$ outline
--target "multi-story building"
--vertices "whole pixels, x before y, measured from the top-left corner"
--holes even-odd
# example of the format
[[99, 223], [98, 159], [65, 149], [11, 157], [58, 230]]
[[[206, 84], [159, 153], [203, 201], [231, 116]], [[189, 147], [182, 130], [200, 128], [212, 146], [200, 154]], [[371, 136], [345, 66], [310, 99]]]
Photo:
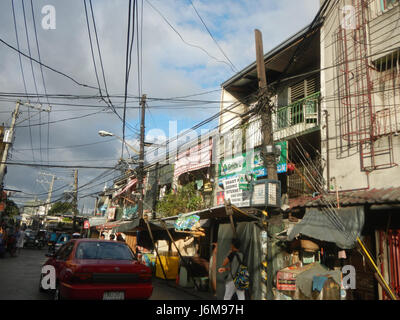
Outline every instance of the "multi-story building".
[[[322, 113], [321, 151], [326, 163], [324, 167], [325, 189], [337, 192], [335, 202], [342, 206], [361, 205], [365, 210], [364, 239], [375, 258], [382, 274], [395, 292], [400, 296], [400, 284], [399, 280], [400, 268], [400, 249], [398, 245], [400, 224], [397, 219], [391, 219], [400, 200], [400, 166], [400, 30], [400, 2], [396, 0], [360, 0], [323, 1], [327, 4], [323, 17], [324, 22], [321, 28], [321, 94], [323, 98], [321, 104]], [[360, 296], [365, 299], [376, 298], [376, 283], [373, 273], [367, 275], [360, 271], [358, 275], [361, 290]], [[379, 298], [385, 299], [389, 297], [379, 285]]]
[[[358, 225], [356, 233], [378, 262], [381, 274], [394, 291], [399, 295], [400, 222], [394, 215], [400, 200], [400, 183], [397, 178], [400, 174], [399, 160], [400, 152], [399, 134], [400, 106], [400, 30], [400, 8], [399, 1], [377, 0], [329, 1], [321, 1], [321, 8], [312, 24], [264, 55], [267, 82], [272, 92], [274, 142], [281, 145], [282, 153], [277, 167], [282, 193], [282, 209], [291, 213], [300, 212], [306, 214], [311, 210], [329, 210], [329, 219], [339, 219], [335, 213], [345, 207], [354, 213], [353, 226]], [[258, 180], [268, 178], [268, 174], [259, 162], [259, 150], [262, 140], [261, 119], [255, 108], [258, 98], [258, 85], [257, 68], [255, 62], [222, 84], [220, 127], [221, 134], [219, 184], [220, 199], [230, 197], [238, 206], [249, 207], [250, 194], [242, 188], [234, 188], [235, 194], [226, 194], [224, 179], [247, 174]], [[389, 294], [379, 286], [371, 269], [363, 267], [364, 258], [355, 250], [348, 250], [346, 263], [353, 264], [357, 272], [357, 290], [351, 293], [353, 299], [389, 298]], [[305, 235], [327, 242], [327, 238], [316, 233]], [[285, 267], [285, 263], [279, 258], [274, 269]], [[339, 228], [340, 219], [333, 223], [333, 228]]]

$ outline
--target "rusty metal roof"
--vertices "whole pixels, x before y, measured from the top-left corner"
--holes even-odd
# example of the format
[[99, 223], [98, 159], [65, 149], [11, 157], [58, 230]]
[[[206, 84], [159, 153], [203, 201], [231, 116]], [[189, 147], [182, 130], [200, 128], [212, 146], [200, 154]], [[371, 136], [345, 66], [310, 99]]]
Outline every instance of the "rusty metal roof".
[[[339, 202], [341, 206], [361, 205], [372, 204], [391, 204], [400, 203], [400, 187], [392, 188], [373, 189], [347, 192], [339, 192]], [[316, 207], [323, 206], [330, 203], [336, 206], [337, 204], [336, 193], [330, 193], [326, 195], [320, 195], [316, 197], [302, 197], [289, 200], [290, 209], [310, 207]]]

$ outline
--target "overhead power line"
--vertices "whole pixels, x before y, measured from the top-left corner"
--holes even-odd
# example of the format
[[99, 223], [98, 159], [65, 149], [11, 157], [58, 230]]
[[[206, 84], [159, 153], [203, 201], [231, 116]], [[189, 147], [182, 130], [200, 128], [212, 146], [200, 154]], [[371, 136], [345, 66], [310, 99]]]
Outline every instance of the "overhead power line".
[[67, 168], [86, 169], [114, 169], [114, 167], [96, 166], [80, 166], [82, 165], [77, 166], [57, 165], [38, 164], [32, 163], [9, 162], [0, 162], [0, 164], [12, 165], [19, 166], [35, 167], [54, 168]]
[[233, 72], [237, 72], [232, 68], [232, 65], [213, 56], [206, 50], [202, 47], [197, 45], [192, 44], [186, 41], [183, 37], [177, 30], [168, 20], [162, 13], [159, 9], [158, 9], [148, 0], [145, 1], [162, 17], [162, 18], [167, 24], [180, 38], [186, 45], [199, 49], [205, 53], [212, 59], [220, 63], [226, 64]]
[[211, 32], [200, 15], [194, 4], [192, 0], [189, 0], [190, 3], [199, 18], [206, 29], [210, 36], [213, 40], [221, 52], [225, 57], [228, 61], [232, 67], [232, 69], [236, 72], [238, 72], [238, 70], [229, 58], [221, 47], [218, 43], [214, 36], [213, 36]]

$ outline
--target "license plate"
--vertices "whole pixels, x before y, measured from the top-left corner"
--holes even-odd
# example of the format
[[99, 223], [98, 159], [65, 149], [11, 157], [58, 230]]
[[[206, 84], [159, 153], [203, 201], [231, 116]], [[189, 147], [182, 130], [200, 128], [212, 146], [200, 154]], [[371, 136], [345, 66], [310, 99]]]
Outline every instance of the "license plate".
[[120, 292], [116, 291], [117, 292], [112, 291], [110, 292], [104, 292], [103, 295], [103, 300], [124, 300], [125, 297], [124, 292]]

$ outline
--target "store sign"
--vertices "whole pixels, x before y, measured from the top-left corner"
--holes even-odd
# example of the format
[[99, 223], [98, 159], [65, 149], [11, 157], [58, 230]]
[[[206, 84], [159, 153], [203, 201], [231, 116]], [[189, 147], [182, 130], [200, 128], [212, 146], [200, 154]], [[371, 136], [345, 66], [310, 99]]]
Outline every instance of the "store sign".
[[109, 209], [108, 207], [107, 213], [108, 219], [111, 220], [115, 219], [116, 207], [110, 207]]
[[220, 191], [222, 192], [217, 192], [217, 205], [221, 205], [224, 204], [225, 197], [224, 195], [224, 191]]
[[191, 216], [179, 217], [174, 224], [175, 229], [178, 230], [191, 230], [195, 224], [199, 222], [200, 218], [199, 216], [195, 215], [189, 215]]
[[89, 221], [87, 220], [84, 221], [84, 227], [83, 225], [84, 229], [89, 229], [90, 227]]
[[[244, 153], [235, 157], [224, 159], [219, 165], [219, 180], [221, 180], [232, 177], [236, 175], [243, 174], [250, 174], [258, 178], [267, 176], [267, 171], [263, 164], [261, 153], [261, 149], [256, 149], [246, 154]], [[287, 142], [281, 142], [275, 145], [281, 150], [280, 155], [277, 159], [277, 173], [282, 173], [287, 172]]]
[[245, 177], [244, 175], [237, 175], [237, 176], [223, 180], [224, 196], [225, 200], [230, 200], [231, 204], [240, 207], [245, 207], [250, 206], [250, 191], [241, 189], [241, 181], [244, 181]]

